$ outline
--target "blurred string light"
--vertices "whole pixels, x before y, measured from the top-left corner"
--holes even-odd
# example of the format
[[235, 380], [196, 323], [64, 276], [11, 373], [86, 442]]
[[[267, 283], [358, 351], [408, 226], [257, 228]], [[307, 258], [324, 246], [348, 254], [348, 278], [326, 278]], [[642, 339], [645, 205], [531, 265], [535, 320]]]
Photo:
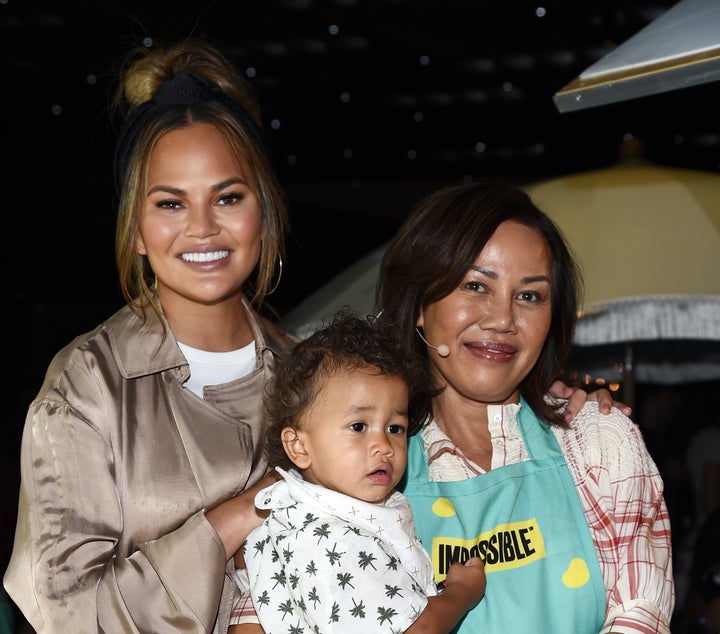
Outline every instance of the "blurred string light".
[[[257, 86], [264, 112], [275, 114], [291, 111], [294, 117], [281, 119], [283, 132], [272, 145], [283, 158], [302, 149], [302, 167], [312, 174], [327, 170], [329, 177], [347, 179], [351, 174], [341, 173], [323, 143], [317, 143], [318, 130], [338, 114], [333, 105], [362, 103], [364, 120], [347, 117], [331, 128], [342, 138], [343, 128], [376, 148], [397, 132], [397, 121], [422, 129], [424, 142], [413, 166], [412, 178], [439, 177], [461, 178], [467, 168], [464, 161], [483, 162], [489, 172], [525, 177], [590, 168], [615, 160], [619, 137], [631, 127], [634, 103], [628, 103], [629, 117], [615, 117], [605, 135], [603, 111], [592, 111], [592, 122], [576, 134], [574, 120], [550, 114], [552, 120], [546, 122], [542, 104], [547, 102], [548, 92], [573, 75], [581, 64], [608, 53], [608, 43], [616, 40], [610, 24], [596, 24], [597, 11], [578, 8], [571, 28], [560, 19], [565, 14], [554, 5], [529, 5], [516, 44], [493, 46], [494, 38], [502, 39], [502, 30], [494, 26], [507, 18], [504, 7], [489, 12], [467, 1], [452, 34], [433, 16], [419, 16], [409, 24], [401, 2], [390, 1], [381, 27], [374, 16], [359, 10], [360, 0], [278, 0], [271, 11], [261, 7], [244, 9], [245, 24], [237, 24], [235, 8], [207, 11], [207, 29], [228, 46], [234, 61]], [[645, 114], [636, 133], [645, 143], [647, 160], [717, 170], [720, 139], [712, 114], [707, 124], [695, 111], [710, 100], [691, 99], [693, 110], [677, 123], [670, 118], [684, 112], [684, 93], [678, 92], [676, 108], [669, 108], [649, 133], [655, 111]], [[44, 11], [26, 12], [29, 27], [46, 25], [47, 33], [37, 32], [37, 42], [53, 42], [55, 37], [71, 41], [91, 34], [93, 40], [115, 42], [117, 34], [102, 31], [122, 19], [142, 20], [145, 10], [131, 0], [103, 4], [102, 21], [90, 12], [59, 27], [62, 2], [42, 20]], [[356, 167], [373, 179], [391, 177], [411, 158], [406, 151], [368, 152], [355, 148]], [[47, 62], [23, 57], [25, 48], [13, 46], [14, 54], [6, 63], [11, 80], [46, 86]], [[57, 100], [56, 113], [75, 117], [77, 100], [65, 95], [61, 101], [56, 92], [45, 103], [45, 112]], [[148, 17], [145, 32], [155, 37], [137, 36], [145, 47], [154, 47], [165, 31]], [[612, 0], [618, 19], [638, 19], [638, 0], [626, 4]], [[504, 129], [512, 131], [499, 139], [473, 146], [473, 136]], [[0, 37], [12, 42], [18, 25], [12, 19], [0, 24]], [[304, 98], [304, 89], [323, 95], [327, 87], [332, 105]], [[649, 0], [653, 8], [643, 19], [650, 20], [661, 12], [668, 0]], [[484, 47], [474, 49], [478, 19], [483, 19]], [[404, 49], [400, 51], [392, 30], [403, 28]], [[86, 85], [102, 85], [103, 75], [87, 75]], [[106, 69], [108, 63], [96, 54], [89, 61]], [[0, 6], [12, 5], [13, 9], [26, 3], [0, 0]], [[272, 40], [257, 35], [263, 32], [273, 33]], [[52, 58], [52, 68], [64, 60]], [[114, 59], [117, 48], [107, 47]], [[407, 72], [408, 60], [416, 72]], [[292, 177], [305, 177], [297, 169]]]
[[[590, 389], [605, 388], [615, 393], [621, 389], [621, 383], [614, 379], [610, 379], [600, 376], [595, 376], [589, 372], [584, 372], [581, 377], [577, 370], [569, 370], [566, 374], [566, 378], [570, 385], [581, 385]], [[614, 365], [614, 372], [622, 372], [622, 363]]]

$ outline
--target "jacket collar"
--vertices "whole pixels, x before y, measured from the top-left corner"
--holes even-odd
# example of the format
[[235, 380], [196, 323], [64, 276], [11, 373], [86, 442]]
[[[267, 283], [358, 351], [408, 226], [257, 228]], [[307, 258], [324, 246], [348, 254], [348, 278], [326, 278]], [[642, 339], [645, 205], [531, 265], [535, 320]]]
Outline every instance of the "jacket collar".
[[[145, 310], [145, 320], [130, 305], [126, 305], [106, 321], [104, 326], [109, 338], [112, 351], [122, 376], [127, 379], [165, 371], [174, 368], [187, 367], [187, 362], [179, 347], [175, 338], [164, 318], [161, 323], [151, 309]], [[295, 342], [290, 339], [273, 324], [256, 313], [244, 296], [243, 305], [248, 317], [256, 346], [257, 362], [261, 365], [263, 352], [268, 349], [276, 355], [285, 353]]]

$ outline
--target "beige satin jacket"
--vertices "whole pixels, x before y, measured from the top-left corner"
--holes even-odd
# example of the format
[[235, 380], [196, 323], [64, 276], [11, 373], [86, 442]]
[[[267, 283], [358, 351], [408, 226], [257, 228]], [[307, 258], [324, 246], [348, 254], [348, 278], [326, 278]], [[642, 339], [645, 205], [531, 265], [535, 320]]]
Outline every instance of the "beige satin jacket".
[[20, 501], [14, 548], [3, 583], [36, 632], [57, 634], [124, 633], [226, 633], [235, 588], [232, 559], [227, 563], [222, 543], [203, 512], [256, 482], [266, 470], [258, 442], [262, 389], [272, 373], [276, 356], [285, 354], [295, 342], [247, 307], [256, 341], [256, 371], [234, 382], [205, 389], [205, 401], [181, 386], [189, 373], [188, 365], [170, 331], [164, 341], [160, 324], [151, 314], [145, 324], [126, 306], [92, 332], [78, 337], [54, 357], [38, 395], [29, 408], [22, 441]]

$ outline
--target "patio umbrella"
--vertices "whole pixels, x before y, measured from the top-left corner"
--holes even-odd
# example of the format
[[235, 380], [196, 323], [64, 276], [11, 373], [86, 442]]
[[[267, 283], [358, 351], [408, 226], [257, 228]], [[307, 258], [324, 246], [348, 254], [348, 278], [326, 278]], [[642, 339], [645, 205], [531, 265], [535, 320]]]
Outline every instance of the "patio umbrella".
[[632, 405], [635, 381], [668, 384], [720, 379], [720, 174], [656, 166], [637, 161], [609, 168], [553, 179], [525, 187], [526, 191], [561, 227], [580, 262], [585, 280], [585, 302], [575, 335], [574, 365], [589, 381], [595, 378], [623, 381], [623, 399]]

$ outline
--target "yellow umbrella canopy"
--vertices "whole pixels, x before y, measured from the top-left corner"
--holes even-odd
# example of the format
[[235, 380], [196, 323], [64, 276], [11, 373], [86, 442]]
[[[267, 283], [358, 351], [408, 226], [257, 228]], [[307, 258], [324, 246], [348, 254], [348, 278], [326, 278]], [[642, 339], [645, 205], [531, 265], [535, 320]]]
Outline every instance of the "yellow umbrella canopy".
[[666, 338], [681, 339], [720, 339], [720, 175], [701, 171], [661, 167], [635, 163], [558, 178], [525, 187], [535, 202], [549, 214], [562, 229], [581, 264], [585, 282], [584, 314], [576, 333], [576, 344], [587, 345], [629, 340]]
[[674, 383], [720, 379], [720, 174], [699, 171], [662, 167], [636, 162], [532, 184], [524, 188], [563, 230], [581, 265], [585, 282], [584, 308], [575, 333], [578, 363], [595, 376], [618, 377], [626, 382], [632, 400], [632, 382]]
[[524, 187], [538, 205], [555, 220], [564, 232], [581, 263], [585, 280], [585, 305], [588, 310], [620, 298], [642, 298], [671, 295], [698, 296], [720, 296], [720, 174], [639, 164], [629, 164], [549, 180]]

